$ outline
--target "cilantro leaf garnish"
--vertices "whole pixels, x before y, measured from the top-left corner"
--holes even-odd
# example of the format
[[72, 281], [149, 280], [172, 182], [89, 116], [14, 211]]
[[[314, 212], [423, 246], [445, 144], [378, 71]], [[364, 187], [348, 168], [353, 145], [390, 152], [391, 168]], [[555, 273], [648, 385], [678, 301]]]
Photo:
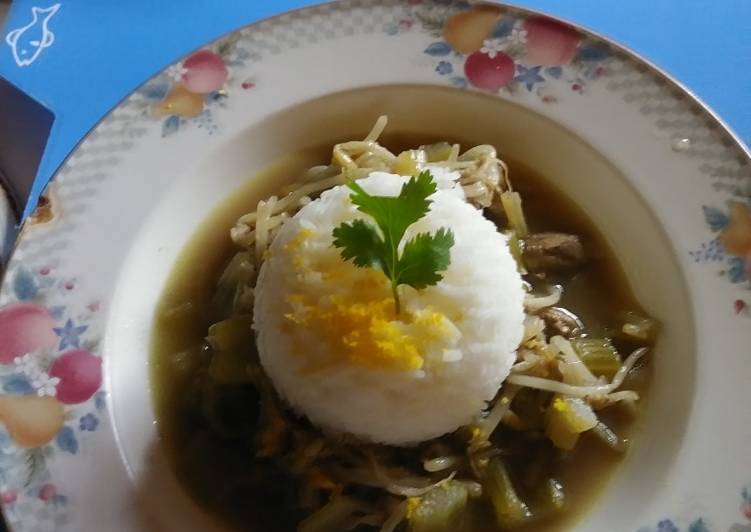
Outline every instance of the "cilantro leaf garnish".
[[431, 201], [427, 198], [436, 191], [437, 187], [430, 172], [426, 170], [415, 176], [402, 186], [398, 197], [372, 196], [355, 182], [349, 182], [348, 187], [353, 191], [350, 197], [353, 204], [362, 212], [370, 216], [375, 222], [375, 226], [367, 221], [359, 220], [341, 224], [333, 230], [334, 246], [339, 248], [343, 260], [351, 260], [356, 266], [380, 269], [389, 278], [395, 302], [396, 314], [400, 312], [398, 286], [403, 284], [419, 289], [434, 285], [442, 279], [441, 272], [446, 270], [450, 262], [450, 249], [454, 243], [453, 231], [446, 228], [439, 229], [435, 234], [421, 233], [405, 242], [402, 253], [398, 251], [405, 233], [409, 227], [423, 217], [428, 212]]
[[401, 284], [406, 284], [418, 289], [433, 285], [440, 281], [442, 277], [439, 272], [446, 270], [450, 262], [450, 249], [454, 243], [452, 230], [441, 228], [434, 234], [420, 233], [413, 238], [406, 242], [399, 261], [401, 266], [398, 278]]
[[344, 223], [335, 229], [333, 234], [335, 238], [334, 245], [342, 249], [340, 253], [343, 259], [352, 261], [357, 267], [370, 267], [384, 269], [383, 256], [383, 241], [370, 223], [363, 220], [355, 220], [350, 223]]

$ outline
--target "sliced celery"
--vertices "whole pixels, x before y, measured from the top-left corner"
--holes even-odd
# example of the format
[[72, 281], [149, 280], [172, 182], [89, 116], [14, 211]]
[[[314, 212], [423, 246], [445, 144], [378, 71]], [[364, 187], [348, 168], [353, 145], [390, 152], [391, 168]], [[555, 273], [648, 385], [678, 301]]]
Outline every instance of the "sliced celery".
[[446, 142], [440, 142], [423, 146], [421, 148], [424, 152], [426, 156], [427, 162], [435, 162], [446, 161], [449, 157], [452, 149], [452, 145]]
[[650, 343], [654, 341], [659, 329], [659, 323], [655, 320], [632, 311], [627, 311], [622, 314], [621, 319], [622, 324], [621, 331], [624, 335], [637, 341]]
[[571, 340], [572, 345], [586, 367], [596, 376], [601, 376], [610, 381], [621, 366], [622, 361], [617, 351], [609, 338], [591, 338], [585, 337]]
[[501, 195], [501, 203], [511, 229], [515, 231], [519, 238], [523, 238], [527, 236], [528, 230], [522, 206], [522, 200], [520, 195], [516, 192], [505, 191]]
[[539, 480], [532, 495], [531, 506], [535, 522], [550, 518], [564, 511], [566, 507], [566, 498], [562, 484], [558, 481], [550, 477], [546, 477]]
[[468, 491], [465, 485], [459, 482], [447, 481], [432, 489], [424, 496], [411, 499], [407, 516], [409, 532], [448, 532], [454, 530], [458, 527], [467, 504]]
[[334, 496], [327, 504], [300, 523], [297, 528], [298, 532], [328, 532], [341, 529], [358, 508], [357, 504], [353, 499], [343, 496]]
[[565, 507], [565, 495], [561, 483], [554, 479], [548, 478], [540, 485], [537, 491], [537, 504], [534, 511], [547, 515], [559, 512]]
[[408, 176], [416, 175], [424, 168], [425, 162], [425, 153], [420, 150], [407, 150], [398, 155], [393, 167], [393, 171], [399, 175]]
[[503, 462], [497, 457], [489, 460], [483, 479], [484, 488], [489, 497], [495, 512], [497, 523], [502, 529], [506, 530], [521, 526], [532, 519], [532, 514], [528, 507], [518, 495]]
[[556, 447], [566, 450], [570, 450], [574, 448], [581, 433], [591, 429], [597, 425], [597, 417], [591, 407], [582, 399], [569, 397], [555, 396], [547, 411], [545, 432]]
[[508, 246], [517, 266], [517, 270], [524, 275], [526, 271], [523, 260], [523, 253], [520, 239], [515, 230], [510, 230], [506, 232], [508, 239]]

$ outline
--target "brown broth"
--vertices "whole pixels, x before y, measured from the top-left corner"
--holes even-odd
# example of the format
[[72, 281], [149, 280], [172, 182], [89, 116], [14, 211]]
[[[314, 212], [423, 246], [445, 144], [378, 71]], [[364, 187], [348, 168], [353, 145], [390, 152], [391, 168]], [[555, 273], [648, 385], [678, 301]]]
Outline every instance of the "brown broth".
[[[176, 261], [160, 300], [153, 332], [151, 351], [151, 381], [158, 424], [163, 446], [176, 473], [190, 495], [233, 530], [283, 530], [292, 528], [299, 517], [286, 512], [273, 487], [280, 479], [270, 482], [268, 497], [260, 501], [234, 500], [222, 497], [221, 488], [228, 480], [240, 478], [259, 465], [243, 444], [214, 437], [200, 421], [199, 407], [186, 390], [200, 379], [201, 349], [210, 322], [207, 310], [217, 278], [234, 250], [228, 232], [240, 215], [254, 210], [257, 201], [270, 195], [310, 166], [328, 161], [330, 155], [330, 143], [290, 156], [250, 180], [212, 212], [193, 236]], [[594, 335], [608, 330], [623, 309], [640, 310], [621, 269], [605, 240], [585, 214], [556, 187], [521, 163], [507, 159], [515, 189], [522, 194], [526, 216], [532, 231], [562, 231], [581, 235], [590, 258], [587, 267], [567, 283], [561, 304], [579, 315]], [[610, 450], [593, 436], [585, 435], [575, 449], [559, 466], [558, 475], [566, 489], [567, 509], [562, 514], [522, 529], [537, 532], [559, 530], [572, 526], [596, 501], [624, 457]], [[381, 141], [394, 151], [443, 139], [390, 134]], [[605, 414], [605, 421], [621, 435], [629, 435], [638, 423], [616, 409]], [[644, 369], [641, 376], [629, 384], [643, 396], [638, 407], [644, 408], [644, 395], [648, 381], [648, 370]], [[497, 530], [492, 516], [488, 513], [485, 523], [472, 523], [466, 530]]]

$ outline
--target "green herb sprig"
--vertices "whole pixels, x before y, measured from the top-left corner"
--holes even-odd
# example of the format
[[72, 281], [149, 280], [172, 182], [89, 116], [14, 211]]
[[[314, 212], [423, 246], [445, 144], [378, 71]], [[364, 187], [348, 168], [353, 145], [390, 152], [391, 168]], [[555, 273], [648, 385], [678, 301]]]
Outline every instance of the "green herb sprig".
[[432, 175], [426, 170], [415, 176], [402, 186], [398, 197], [372, 196], [353, 180], [346, 185], [352, 190], [351, 200], [358, 210], [370, 216], [375, 222], [376, 226], [365, 220], [360, 219], [341, 224], [333, 230], [334, 246], [339, 248], [343, 260], [351, 260], [357, 267], [370, 267], [380, 269], [389, 278], [394, 299], [396, 314], [400, 313], [399, 285], [407, 285], [420, 289], [434, 285], [442, 279], [441, 272], [446, 270], [450, 263], [450, 250], [454, 243], [454, 235], [450, 229], [440, 228], [435, 234], [419, 233], [405, 243], [400, 255], [399, 248], [405, 233], [410, 226], [422, 218], [428, 212], [431, 200], [427, 199], [438, 189]]

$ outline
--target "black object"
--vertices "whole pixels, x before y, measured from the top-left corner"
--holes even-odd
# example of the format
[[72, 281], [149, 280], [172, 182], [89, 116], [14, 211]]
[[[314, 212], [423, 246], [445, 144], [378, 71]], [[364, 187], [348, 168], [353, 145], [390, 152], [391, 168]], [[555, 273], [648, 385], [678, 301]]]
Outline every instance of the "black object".
[[52, 112], [0, 76], [0, 184], [6, 191], [14, 209], [19, 218], [25, 207], [54, 119]]

